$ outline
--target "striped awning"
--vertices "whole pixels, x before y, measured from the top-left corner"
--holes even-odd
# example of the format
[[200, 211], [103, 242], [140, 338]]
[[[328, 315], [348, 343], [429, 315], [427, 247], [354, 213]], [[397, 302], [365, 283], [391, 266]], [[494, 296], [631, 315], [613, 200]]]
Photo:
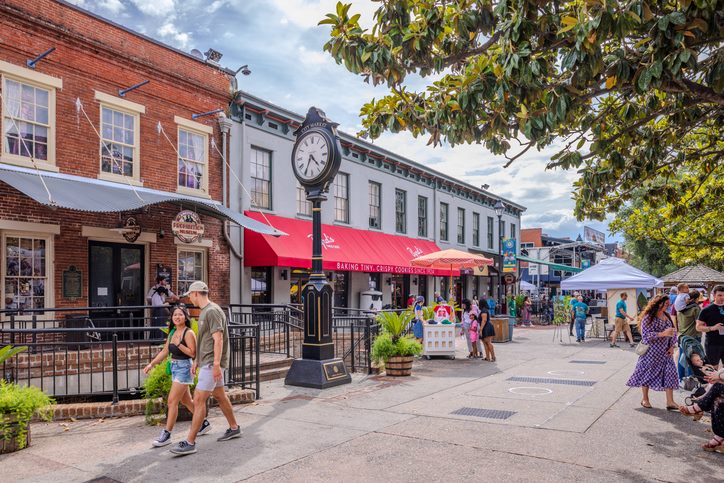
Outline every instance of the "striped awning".
[[0, 164], [0, 181], [9, 185], [36, 201], [47, 206], [88, 212], [103, 213], [131, 211], [162, 203], [171, 203], [191, 208], [214, 217], [231, 221], [247, 229], [260, 233], [275, 236], [286, 235], [275, 228], [230, 209], [215, 201], [176, 193], [131, 186], [124, 184], [60, 173], [48, 172], [39, 172], [31, 169]]

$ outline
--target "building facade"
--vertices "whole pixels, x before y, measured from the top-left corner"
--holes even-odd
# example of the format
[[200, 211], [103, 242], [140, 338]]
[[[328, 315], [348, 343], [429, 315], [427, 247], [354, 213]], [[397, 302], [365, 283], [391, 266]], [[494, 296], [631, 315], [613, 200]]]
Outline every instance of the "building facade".
[[[322, 210], [324, 268], [335, 287], [336, 307], [360, 308], [360, 294], [372, 288], [382, 292], [382, 306], [404, 307], [410, 294], [423, 295], [428, 301], [436, 290], [444, 294], [452, 291], [457, 298], [497, 295], [497, 271], [493, 268], [454, 274], [452, 290], [449, 286], [448, 272], [436, 272], [410, 267], [409, 259], [440, 249], [454, 248], [482, 254], [498, 261], [500, 237], [519, 239], [521, 214], [526, 208], [508, 200], [502, 200], [506, 207], [500, 221], [492, 208], [500, 197], [344, 133], [340, 133], [343, 152], [342, 163]], [[278, 239], [237, 231], [233, 236], [237, 252], [243, 255], [238, 271], [232, 266], [232, 297], [243, 303], [298, 304], [300, 291], [309, 274], [310, 241], [304, 237], [311, 232], [311, 206], [292, 172], [290, 156], [295, 139], [293, 133], [304, 117], [246, 93], [239, 92], [231, 110], [230, 160], [240, 182], [230, 188], [230, 207], [290, 234]]]
[[[183, 292], [191, 281], [198, 279], [208, 281], [215, 300], [225, 304], [229, 299], [230, 252], [225, 235], [225, 223], [244, 219], [223, 207], [223, 157], [213, 147], [225, 145], [225, 137], [215, 116], [193, 116], [228, 107], [230, 81], [232, 74], [215, 64], [171, 48], [64, 2], [6, 0], [0, 4], [0, 70], [3, 140], [0, 155], [0, 285], [3, 289], [0, 309], [19, 310], [52, 307], [102, 307], [146, 305], [146, 294], [159, 273], [167, 277], [174, 292]], [[43, 59], [36, 57], [52, 49]]]

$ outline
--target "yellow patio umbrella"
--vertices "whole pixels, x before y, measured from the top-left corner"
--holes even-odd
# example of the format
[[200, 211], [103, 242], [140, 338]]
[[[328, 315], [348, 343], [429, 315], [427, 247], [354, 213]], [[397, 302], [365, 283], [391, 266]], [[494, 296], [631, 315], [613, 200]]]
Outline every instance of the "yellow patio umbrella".
[[494, 261], [483, 256], [455, 249], [449, 249], [427, 254], [411, 260], [410, 265], [436, 269], [450, 270], [450, 280], [449, 287], [452, 287], [452, 278], [453, 270], [458, 270], [486, 266], [493, 265]]

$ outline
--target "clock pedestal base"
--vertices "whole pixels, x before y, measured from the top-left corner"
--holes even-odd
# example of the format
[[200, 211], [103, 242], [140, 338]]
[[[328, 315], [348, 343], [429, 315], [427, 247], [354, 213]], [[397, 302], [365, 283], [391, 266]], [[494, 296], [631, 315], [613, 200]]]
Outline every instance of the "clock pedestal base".
[[349, 383], [351, 383], [351, 377], [344, 363], [341, 359], [316, 360], [310, 359], [296, 359], [293, 362], [285, 378], [285, 384], [287, 385], [320, 389], [324, 389]]

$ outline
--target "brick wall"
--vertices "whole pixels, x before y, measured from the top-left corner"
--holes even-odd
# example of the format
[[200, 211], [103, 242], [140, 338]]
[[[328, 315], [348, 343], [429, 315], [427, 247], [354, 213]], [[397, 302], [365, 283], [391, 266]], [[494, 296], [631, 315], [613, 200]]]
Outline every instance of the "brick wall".
[[[126, 94], [125, 99], [145, 106], [146, 113], [140, 115], [140, 175], [146, 187], [175, 192], [177, 184], [175, 150], [157, 130], [159, 120], [172, 141], [176, 144], [177, 132], [174, 116], [190, 119], [192, 114], [228, 107], [229, 100], [229, 76], [217, 68], [156, 44], [70, 6], [49, 0], [4, 0], [0, 5], [0, 59], [25, 68], [25, 62], [53, 46], [56, 50], [36, 65], [36, 72], [63, 79], [63, 88], [56, 92], [56, 163], [62, 172], [96, 178], [100, 172], [99, 139], [83, 116], [77, 114], [75, 103], [78, 97], [98, 130], [100, 119], [99, 102], [94, 99], [95, 90], [117, 97], [119, 89], [126, 88], [145, 80], [150, 80], [149, 84]], [[211, 197], [220, 201], [222, 160], [215, 151], [209, 153], [209, 189]], [[217, 144], [222, 145], [215, 115], [197, 120], [213, 127]]]

